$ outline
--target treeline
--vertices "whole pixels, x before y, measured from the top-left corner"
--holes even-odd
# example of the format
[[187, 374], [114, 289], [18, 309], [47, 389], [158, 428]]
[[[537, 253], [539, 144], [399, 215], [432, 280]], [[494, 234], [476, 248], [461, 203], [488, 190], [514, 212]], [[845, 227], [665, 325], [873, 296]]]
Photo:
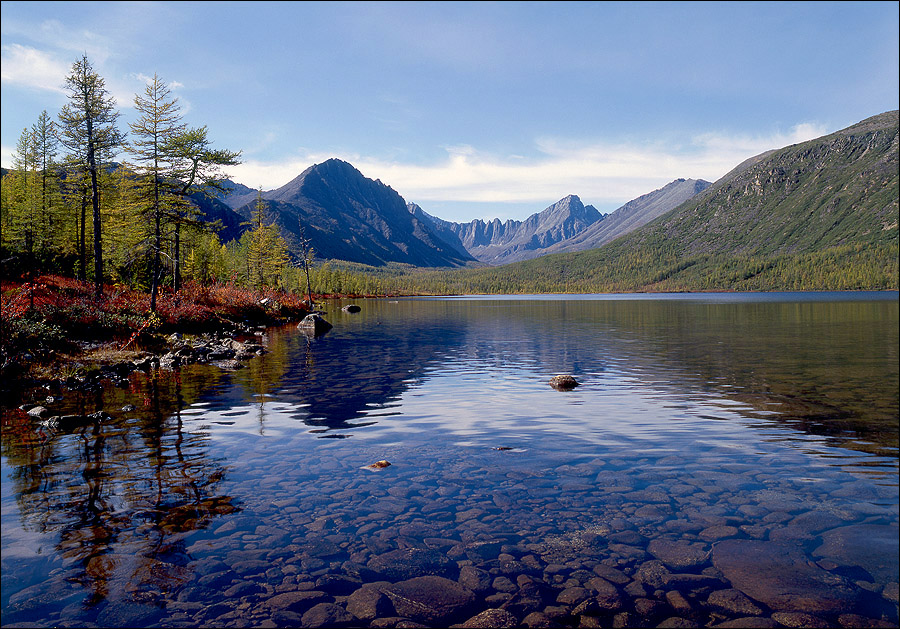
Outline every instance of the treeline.
[[[207, 127], [191, 127], [184, 123], [181, 107], [165, 82], [156, 75], [133, 100], [138, 117], [125, 131], [118, 127], [119, 111], [86, 55], [74, 63], [65, 83], [69, 100], [55, 118], [43, 111], [31, 128], [24, 128], [17, 144], [12, 169], [3, 176], [0, 221], [0, 247], [4, 278], [28, 278], [40, 273], [53, 273], [93, 282], [97, 296], [102, 296], [104, 284], [119, 284], [151, 293], [151, 310], [155, 310], [158, 292], [165, 287], [178, 291], [187, 280], [199, 282], [230, 281], [253, 288], [279, 287], [299, 289], [298, 273], [289, 260], [286, 243], [267, 216], [265, 203], [260, 198], [241, 239], [228, 243], [220, 242], [217, 224], [204, 220], [195, 201], [199, 195], [213, 195], [224, 190], [225, 168], [239, 163], [240, 152], [213, 148]], [[123, 154], [124, 164], [113, 161]]]
[[352, 269], [321, 267], [313, 285], [315, 290], [346, 286], [374, 288], [381, 295], [589, 293], [638, 292], [880, 290], [898, 290], [898, 245], [894, 244], [864, 244], [837, 246], [814, 252], [772, 256], [714, 255], [681, 256], [670, 246], [628, 250], [604, 248], [578, 253], [552, 255], [505, 266], [473, 269], [419, 269], [397, 266], [378, 269], [358, 265]]

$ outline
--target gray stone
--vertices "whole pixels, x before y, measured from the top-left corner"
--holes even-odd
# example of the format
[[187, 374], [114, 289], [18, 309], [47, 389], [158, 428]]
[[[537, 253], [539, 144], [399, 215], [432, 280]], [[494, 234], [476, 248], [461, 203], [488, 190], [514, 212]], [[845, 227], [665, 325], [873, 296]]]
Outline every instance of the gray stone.
[[391, 581], [399, 581], [421, 576], [433, 575], [446, 577], [451, 575], [455, 570], [457, 566], [440, 551], [430, 549], [409, 548], [405, 549], [395, 550], [376, 556], [368, 562], [367, 567], [381, 577]]
[[466, 617], [471, 613], [476, 599], [475, 595], [454, 581], [438, 576], [420, 576], [384, 587], [384, 594], [391, 600], [398, 615], [423, 623], [437, 625], [444, 625]]
[[772, 614], [772, 619], [785, 627], [817, 629], [826, 629], [832, 625], [829, 622], [819, 617], [807, 613], [793, 612], [776, 612]]
[[604, 564], [598, 564], [591, 570], [599, 577], [616, 584], [621, 585], [627, 584], [631, 579], [621, 571]]
[[832, 529], [822, 533], [823, 543], [813, 551], [813, 556], [830, 558], [840, 564], [850, 566], [860, 566], [882, 583], [896, 582], [898, 571], [898, 528], [894, 526], [883, 526], [868, 524], [859, 524]]
[[234, 572], [241, 575], [254, 575], [263, 573], [273, 565], [269, 562], [260, 560], [245, 560], [236, 562], [230, 567]]
[[704, 545], [680, 541], [674, 541], [658, 538], [651, 541], [647, 548], [650, 554], [660, 560], [670, 569], [681, 570], [697, 568], [707, 563], [709, 554]]
[[718, 590], [711, 593], [708, 599], [708, 603], [712, 606], [720, 608], [732, 614], [739, 614], [745, 616], [758, 616], [763, 614], [763, 610], [751, 601], [748, 597], [738, 590], [734, 589], [727, 589], [725, 590]]
[[317, 579], [315, 585], [315, 589], [336, 596], [347, 595], [355, 591], [361, 586], [361, 582], [342, 575], [330, 574], [325, 574]]
[[561, 591], [555, 601], [563, 605], [575, 606], [592, 596], [591, 592], [582, 587], [570, 587]]
[[325, 333], [334, 327], [318, 314], [309, 314], [298, 324], [298, 328], [306, 334], [311, 334], [315, 336], [318, 336]]
[[461, 566], [458, 582], [465, 588], [479, 594], [483, 594], [491, 590], [492, 585], [491, 575], [486, 571], [470, 565]]
[[715, 628], [730, 629], [773, 629], [780, 626], [778, 623], [770, 618], [758, 617], [745, 617], [730, 620], [711, 626]]
[[688, 629], [701, 627], [700, 625], [691, 620], [680, 617], [670, 617], [660, 622], [656, 627], [670, 629]]
[[579, 385], [579, 384], [572, 375], [558, 375], [550, 378], [550, 385], [555, 389], [563, 391], [572, 389]]
[[666, 592], [666, 599], [669, 604], [677, 613], [685, 615], [690, 613], [692, 611], [692, 607], [685, 597], [679, 592], [675, 590]]
[[467, 620], [460, 626], [464, 629], [503, 629], [517, 627], [518, 623], [517, 618], [507, 611], [502, 609], [487, 609]]
[[653, 589], [659, 589], [665, 585], [665, 578], [672, 573], [660, 560], [651, 560], [641, 564], [635, 574], [635, 580], [641, 583], [648, 585]]
[[225, 590], [225, 595], [230, 598], [238, 598], [262, 592], [265, 592], [265, 588], [254, 582], [248, 581], [241, 581]]
[[162, 616], [162, 611], [159, 607], [135, 603], [127, 601], [113, 601], [99, 613], [96, 620], [97, 626], [104, 627], [142, 627], [154, 625]]
[[323, 592], [317, 591], [295, 591], [278, 594], [265, 600], [262, 605], [274, 611], [288, 611], [296, 613], [303, 613], [315, 605], [323, 602], [327, 602], [330, 597]]
[[507, 576], [498, 576], [493, 580], [492, 585], [493, 589], [499, 592], [513, 593], [519, 590], [518, 586], [511, 581]]
[[355, 591], [347, 598], [346, 605], [347, 611], [357, 618], [364, 620], [371, 620], [378, 617], [383, 617], [392, 616], [395, 611], [391, 602], [378, 588], [366, 585]]
[[718, 540], [738, 536], [738, 530], [736, 527], [725, 525], [716, 525], [703, 530], [697, 535], [703, 540], [712, 542]]
[[897, 625], [888, 621], [881, 619], [868, 618], [857, 614], [841, 614], [838, 618], [838, 624], [842, 627], [858, 629], [859, 628], [869, 628], [896, 629]]
[[531, 629], [553, 629], [561, 627], [563, 626], [552, 619], [542, 612], [532, 612], [523, 618], [521, 626]]
[[302, 615], [302, 626], [311, 628], [332, 627], [347, 627], [352, 625], [354, 621], [353, 616], [341, 607], [333, 603], [324, 602], [316, 605], [311, 608]]
[[859, 601], [860, 590], [844, 578], [824, 570], [808, 562], [805, 555], [789, 544], [751, 540], [726, 540], [715, 544], [712, 555], [713, 563], [734, 586], [748, 596], [763, 603], [775, 611], [795, 611], [811, 613], [838, 613], [851, 611]]

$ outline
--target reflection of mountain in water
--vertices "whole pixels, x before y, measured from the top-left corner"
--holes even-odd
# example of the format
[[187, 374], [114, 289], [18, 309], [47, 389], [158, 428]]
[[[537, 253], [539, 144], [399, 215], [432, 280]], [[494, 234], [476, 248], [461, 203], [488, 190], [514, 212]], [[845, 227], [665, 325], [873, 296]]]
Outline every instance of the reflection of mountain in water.
[[273, 335], [273, 346], [285, 342], [283, 373], [274, 398], [304, 407], [303, 422], [327, 429], [346, 429], [368, 418], [391, 415], [387, 408], [415, 383], [443, 368], [483, 371], [516, 369], [546, 379], [557, 373], [598, 374], [610, 369], [622, 372], [651, 387], [677, 387], [716, 393], [748, 405], [749, 417], [775, 419], [812, 434], [834, 435], [844, 441], [859, 437], [892, 447], [897, 445], [897, 303], [889, 301], [723, 301], [712, 298], [686, 300], [414, 300], [365, 302], [362, 314], [330, 313], [335, 329], [324, 336], [310, 341], [290, 328]]
[[451, 314], [447, 309], [427, 310], [414, 316], [410, 302], [399, 304], [381, 304], [377, 307], [367, 305], [361, 313], [352, 315], [338, 312], [327, 317], [336, 327], [323, 336], [311, 340], [292, 328], [273, 333], [273, 341], [288, 343], [287, 365], [274, 398], [304, 406], [307, 413], [303, 418], [306, 423], [330, 429], [339, 429], [360, 425], [352, 422], [370, 415], [373, 408], [385, 407], [398, 398], [431, 365], [463, 343], [467, 321]]

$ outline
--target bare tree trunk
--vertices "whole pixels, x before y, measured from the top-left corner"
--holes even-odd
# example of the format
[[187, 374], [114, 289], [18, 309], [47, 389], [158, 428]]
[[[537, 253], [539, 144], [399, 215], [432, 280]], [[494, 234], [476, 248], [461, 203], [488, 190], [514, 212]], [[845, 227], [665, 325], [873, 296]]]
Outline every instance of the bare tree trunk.
[[173, 281], [175, 294], [181, 289], [181, 274], [180, 251], [180, 221], [176, 218], [174, 236], [174, 277]]
[[96, 163], [93, 143], [89, 143], [88, 150], [88, 156], [91, 178], [93, 221], [94, 270], [95, 294], [98, 299], [102, 297], [103, 291], [103, 266], [99, 188]]
[[81, 208], [79, 243], [79, 279], [83, 281], [87, 280], [86, 271], [86, 221], [87, 199], [87, 189], [82, 185]]

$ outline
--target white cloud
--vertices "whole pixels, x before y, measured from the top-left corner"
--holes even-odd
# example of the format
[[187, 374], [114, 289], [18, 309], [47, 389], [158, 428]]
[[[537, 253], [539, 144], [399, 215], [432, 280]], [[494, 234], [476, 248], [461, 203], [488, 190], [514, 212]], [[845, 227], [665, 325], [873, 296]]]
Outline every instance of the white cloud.
[[367, 177], [380, 180], [393, 188], [407, 200], [417, 202], [534, 203], [537, 210], [569, 194], [577, 194], [587, 203], [621, 204], [682, 177], [715, 181], [748, 157], [826, 134], [820, 126], [804, 123], [787, 132], [764, 136], [732, 136], [710, 133], [694, 137], [681, 143], [612, 144], [599, 142], [590, 144], [547, 138], [535, 141], [538, 158], [524, 158], [520, 155], [502, 157], [483, 153], [471, 145], [446, 146], [446, 159], [425, 165], [389, 161], [362, 155], [302, 153], [277, 164], [249, 161], [231, 170], [235, 179], [251, 187], [269, 190], [282, 186], [311, 165], [335, 157], [350, 162]]
[[15, 147], [4, 145], [0, 146], [0, 164], [4, 168], [12, 168], [13, 156], [15, 153]]
[[[484, 153], [470, 145], [445, 146], [446, 158], [434, 164], [415, 164], [389, 161], [353, 153], [324, 153], [302, 150], [279, 162], [249, 160], [229, 169], [230, 178], [252, 188], [275, 189], [287, 183], [313, 164], [335, 157], [351, 163], [367, 177], [380, 180], [393, 188], [406, 200], [420, 203], [533, 203], [536, 212], [568, 194], [578, 194], [585, 203], [619, 205], [662, 186], [679, 177], [704, 179], [714, 181], [748, 158], [760, 153], [824, 135], [828, 131], [819, 125], [803, 123], [786, 132], [765, 136], [733, 135], [709, 133], [696, 136], [683, 143], [610, 144], [577, 142], [548, 138], [534, 142], [539, 158], [524, 158], [520, 155], [501, 157]], [[4, 167], [11, 160], [12, 148], [3, 147]]]
[[2, 45], [2, 69], [0, 73], [3, 83], [23, 86], [38, 89], [64, 93], [63, 85], [70, 68], [70, 64], [63, 62], [48, 52], [17, 44]]

